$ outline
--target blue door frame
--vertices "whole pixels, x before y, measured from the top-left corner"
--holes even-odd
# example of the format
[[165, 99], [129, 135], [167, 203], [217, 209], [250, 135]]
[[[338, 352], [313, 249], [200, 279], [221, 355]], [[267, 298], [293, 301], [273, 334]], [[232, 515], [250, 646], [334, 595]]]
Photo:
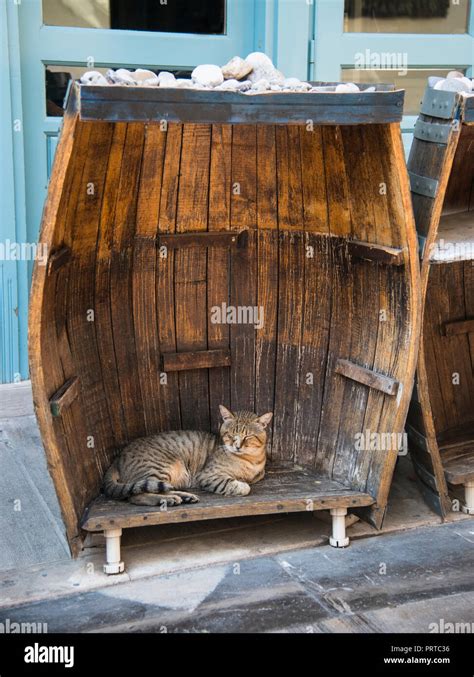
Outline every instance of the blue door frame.
[[[46, 26], [42, 23], [41, 0], [0, 0], [0, 29], [3, 63], [0, 76], [0, 109], [3, 123], [0, 130], [0, 180], [5, 190], [0, 192], [0, 242], [35, 243], [37, 239], [43, 203], [62, 118], [47, 117], [45, 102], [45, 64], [87, 67], [88, 57], [93, 57], [95, 66], [134, 67], [188, 68], [203, 62], [222, 63], [236, 54], [244, 55], [255, 50], [266, 52], [283, 72], [303, 78], [308, 77], [308, 48], [312, 25], [313, 8], [308, 0], [227, 0], [227, 31], [223, 36], [186, 35], [136, 31], [109, 30]], [[31, 278], [32, 261], [0, 261], [0, 382], [10, 382], [28, 378], [27, 335], [29, 282]]]
[[[407, 54], [409, 67], [429, 69], [463, 67], [469, 76], [473, 78], [474, 56], [474, 0], [470, 1], [470, 18], [467, 34], [416, 34], [386, 33], [345, 33], [343, 29], [344, 15], [344, 0], [314, 0], [314, 46], [310, 77], [317, 80], [336, 81], [341, 80], [341, 69], [345, 67], [354, 68], [355, 55], [369, 49], [374, 53], [393, 52]], [[405, 133], [406, 146], [411, 142], [411, 135], [417, 116], [406, 115], [402, 123], [402, 129]], [[390, 82], [390, 74], [388, 70], [386, 82]]]
[[[0, 31], [3, 68], [0, 72], [0, 110], [3, 123], [0, 129], [0, 180], [4, 189], [0, 194], [0, 242], [36, 242], [48, 177], [61, 120], [45, 115], [44, 64], [86, 66], [87, 57], [93, 56], [95, 65], [171, 67], [187, 68], [204, 61], [222, 63], [231, 56], [257, 50], [266, 52], [286, 75], [320, 80], [340, 80], [342, 67], [354, 67], [354, 54], [368, 48], [375, 52], [390, 51], [407, 52], [411, 67], [434, 68], [464, 66], [469, 75], [473, 76], [474, 54], [474, 2], [471, 2], [470, 26], [467, 35], [444, 35], [343, 33], [344, 0], [227, 0], [227, 34], [222, 36], [188, 35], [44, 26], [41, 17], [41, 0], [0, 0]], [[27, 319], [28, 293], [32, 264], [24, 261], [0, 260], [0, 382], [20, 380], [28, 377], [27, 342]], [[403, 126], [408, 143], [414, 123], [414, 116], [405, 116]]]
[[[5, 0], [0, 0], [0, 42], [3, 67], [0, 72], [0, 180], [2, 187], [0, 191], [0, 243], [5, 247], [8, 242], [19, 243], [27, 241], [26, 226], [25, 183], [24, 170], [24, 145], [20, 59], [19, 32], [17, 6]], [[0, 382], [20, 381], [27, 373], [27, 323], [28, 285], [27, 262], [3, 259], [0, 264]]]

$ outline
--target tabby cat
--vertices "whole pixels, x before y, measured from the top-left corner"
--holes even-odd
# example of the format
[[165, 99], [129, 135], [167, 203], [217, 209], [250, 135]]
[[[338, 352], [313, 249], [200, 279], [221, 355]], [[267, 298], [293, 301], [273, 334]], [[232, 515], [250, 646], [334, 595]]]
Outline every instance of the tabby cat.
[[261, 416], [245, 411], [231, 412], [221, 404], [219, 408], [223, 419], [218, 436], [202, 431], [173, 431], [163, 432], [133, 441], [123, 449], [106, 473], [103, 488], [106, 496], [115, 499], [127, 499], [132, 503], [140, 505], [174, 505], [199, 502], [198, 497], [186, 490], [193, 488], [230, 496], [244, 496], [250, 493], [250, 485], [262, 479], [265, 473], [267, 427], [273, 417], [271, 412]]

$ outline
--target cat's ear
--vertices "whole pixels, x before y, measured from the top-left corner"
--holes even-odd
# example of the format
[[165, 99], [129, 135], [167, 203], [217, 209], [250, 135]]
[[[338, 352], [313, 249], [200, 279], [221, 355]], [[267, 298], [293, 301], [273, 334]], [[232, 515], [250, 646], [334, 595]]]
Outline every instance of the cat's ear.
[[266, 428], [272, 419], [273, 415], [273, 413], [271, 412], [267, 412], [269, 413], [264, 414], [257, 418], [257, 422], [264, 428]]
[[223, 405], [219, 405], [219, 410], [222, 417], [224, 421], [233, 420], [235, 417], [233, 413], [224, 406]]

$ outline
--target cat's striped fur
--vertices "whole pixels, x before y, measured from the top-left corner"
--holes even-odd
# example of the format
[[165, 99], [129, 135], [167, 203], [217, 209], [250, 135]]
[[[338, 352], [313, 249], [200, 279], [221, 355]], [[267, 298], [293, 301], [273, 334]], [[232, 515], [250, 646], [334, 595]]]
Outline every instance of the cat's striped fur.
[[251, 412], [239, 411], [234, 414], [221, 405], [220, 410], [223, 420], [218, 436], [203, 431], [168, 431], [135, 440], [124, 448], [106, 473], [103, 486], [105, 495], [114, 499], [127, 499], [133, 503], [143, 505], [175, 505], [185, 502], [198, 502], [199, 498], [187, 490], [194, 488], [225, 495], [247, 495], [250, 491], [250, 485], [262, 479], [265, 473], [267, 426], [271, 420], [272, 412], [259, 416]]

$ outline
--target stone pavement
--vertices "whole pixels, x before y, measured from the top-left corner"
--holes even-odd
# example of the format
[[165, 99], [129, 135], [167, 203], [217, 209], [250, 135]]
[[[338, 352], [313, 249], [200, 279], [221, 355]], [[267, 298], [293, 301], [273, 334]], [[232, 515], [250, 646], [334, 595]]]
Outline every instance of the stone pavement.
[[334, 549], [327, 545], [198, 568], [190, 571], [129, 581], [93, 591], [0, 609], [0, 621], [46, 623], [48, 631], [179, 632], [430, 632], [445, 628], [447, 623], [466, 623], [474, 631], [474, 521], [468, 520], [435, 527], [428, 527], [356, 540], [346, 549]]
[[264, 516], [124, 530], [123, 553], [127, 569], [125, 574], [108, 577], [102, 573], [103, 537], [94, 535], [79, 558], [71, 561], [57, 502], [32, 409], [29, 383], [0, 387], [0, 619], [49, 623], [49, 630], [160, 630], [164, 625], [169, 631], [200, 632], [224, 630], [247, 631], [427, 631], [431, 622], [473, 622], [473, 569], [474, 519], [454, 512], [446, 525], [422, 502], [408, 457], [399, 459], [384, 527], [380, 535], [362, 521], [350, 526], [351, 547], [338, 551], [326, 545], [330, 526], [323, 513]]

